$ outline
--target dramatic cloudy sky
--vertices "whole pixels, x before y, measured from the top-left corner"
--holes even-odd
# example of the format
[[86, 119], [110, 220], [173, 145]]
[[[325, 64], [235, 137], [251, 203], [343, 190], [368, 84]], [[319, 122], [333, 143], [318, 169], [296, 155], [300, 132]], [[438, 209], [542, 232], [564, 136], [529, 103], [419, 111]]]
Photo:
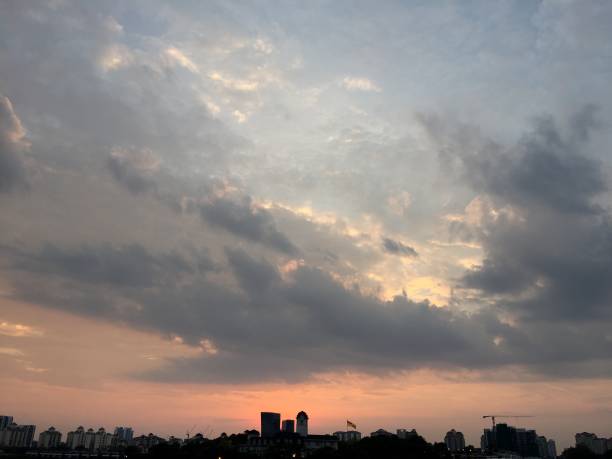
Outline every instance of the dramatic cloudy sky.
[[363, 431], [414, 427], [433, 442], [451, 428], [464, 429], [470, 443], [478, 444], [485, 414], [529, 414], [521, 423], [568, 446], [575, 432], [586, 430], [609, 436], [612, 423], [612, 90], [612, 4], [606, 1], [330, 2], [90, 2], [0, 1], [0, 383], [0, 406], [20, 422], [61, 427], [131, 424], [136, 430], [178, 435], [194, 424], [210, 434], [256, 427], [259, 410], [277, 410], [290, 417], [302, 408], [310, 413], [315, 432], [337, 431], [348, 417]]

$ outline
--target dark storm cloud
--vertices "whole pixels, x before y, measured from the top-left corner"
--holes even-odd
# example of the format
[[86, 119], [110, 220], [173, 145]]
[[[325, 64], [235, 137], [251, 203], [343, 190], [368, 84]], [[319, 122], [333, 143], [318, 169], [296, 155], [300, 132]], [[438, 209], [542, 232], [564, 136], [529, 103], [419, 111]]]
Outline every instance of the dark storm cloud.
[[118, 287], [149, 287], [164, 281], [176, 281], [184, 274], [192, 274], [198, 270], [204, 272], [214, 268], [214, 264], [205, 253], [198, 253], [193, 262], [177, 253], [170, 253], [155, 255], [148, 252], [141, 244], [133, 244], [116, 247], [109, 245], [92, 246], [86, 245], [74, 248], [61, 248], [52, 244], [46, 244], [38, 252], [31, 254], [20, 250], [4, 248], [4, 252], [13, 256], [13, 268], [19, 270], [46, 276], [63, 278], [93, 284], [106, 284]]
[[402, 256], [415, 257], [419, 256], [415, 249], [400, 242], [386, 237], [384, 237], [382, 241], [384, 250], [389, 253]]
[[294, 254], [298, 251], [288, 237], [277, 229], [275, 221], [271, 213], [265, 209], [254, 205], [249, 197], [244, 197], [238, 201], [225, 198], [214, 198], [200, 205], [200, 213], [203, 219], [211, 226], [221, 228], [241, 238], [264, 245], [286, 254]]
[[[16, 295], [26, 300], [80, 314], [120, 322], [167, 336], [180, 336], [189, 345], [202, 347], [202, 357], [169, 360], [161, 368], [140, 377], [162, 381], [232, 382], [236, 383], [280, 380], [297, 382], [323, 371], [352, 370], [381, 373], [424, 367], [484, 369], [513, 364], [526, 365], [536, 372], [561, 371], [575, 362], [606, 358], [612, 349], [612, 343], [606, 340], [604, 323], [597, 325], [597, 332], [584, 337], [576, 327], [531, 324], [518, 328], [501, 322], [492, 310], [469, 315], [453, 308], [439, 308], [426, 302], [414, 302], [401, 295], [385, 302], [364, 294], [356, 288], [346, 288], [321, 269], [303, 266], [283, 278], [273, 264], [240, 249], [226, 249], [228, 268], [221, 276], [233, 275], [240, 285], [240, 292], [194, 269], [195, 261], [172, 255], [154, 255], [141, 248], [108, 249], [104, 248], [71, 250], [46, 247], [27, 256], [21, 251], [13, 265], [22, 272], [14, 284]], [[136, 274], [139, 268], [146, 274]]]
[[[505, 295], [497, 304], [504, 309], [517, 313], [526, 320], [536, 318], [556, 321], [569, 320], [585, 321], [612, 318], [612, 238], [610, 213], [596, 202], [607, 192], [605, 171], [600, 162], [587, 154], [587, 142], [597, 123], [594, 109], [589, 106], [572, 118], [566, 128], [561, 128], [550, 118], [541, 118], [515, 148], [507, 150], [484, 141], [485, 148], [456, 150], [462, 169], [461, 174], [480, 195], [490, 200], [490, 208], [483, 212], [479, 226], [473, 228], [473, 235], [482, 243], [486, 256], [483, 265], [467, 272], [463, 278], [463, 286], [478, 290], [487, 295]], [[584, 334], [590, 333], [585, 327]]]
[[542, 117], [536, 121], [533, 130], [522, 139], [513, 151], [499, 153], [488, 149], [462, 157], [466, 168], [467, 176], [476, 188], [498, 197], [503, 201], [530, 208], [540, 207], [566, 213], [584, 213], [597, 211], [592, 198], [606, 190], [605, 178], [601, 166], [597, 160], [580, 153], [584, 141], [588, 140], [588, 133], [595, 127], [594, 108], [589, 106], [575, 116], [567, 132], [562, 134], [551, 117]]
[[24, 130], [19, 119], [15, 113], [13, 107], [9, 98], [0, 93], [0, 192], [6, 192], [18, 187], [26, 184], [25, 171], [21, 151], [25, 148], [26, 144], [23, 138], [25, 134]]

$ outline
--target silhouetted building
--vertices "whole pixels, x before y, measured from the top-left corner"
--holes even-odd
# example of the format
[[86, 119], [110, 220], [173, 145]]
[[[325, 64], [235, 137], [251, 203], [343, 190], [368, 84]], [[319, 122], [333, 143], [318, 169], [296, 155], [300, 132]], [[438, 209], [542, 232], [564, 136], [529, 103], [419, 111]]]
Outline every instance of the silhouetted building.
[[261, 412], [261, 437], [274, 437], [280, 433], [280, 426], [281, 416], [279, 413], [265, 412]]
[[293, 420], [284, 420], [283, 419], [281, 428], [282, 432], [287, 433], [294, 433], [295, 431], [295, 421]]
[[30, 447], [32, 443], [36, 427], [33, 425], [19, 425], [13, 422], [4, 429], [0, 431], [0, 446], [13, 447]]
[[537, 442], [537, 434], [534, 430], [520, 428], [516, 429], [516, 434], [517, 450], [511, 450], [517, 452], [524, 457], [538, 457], [539, 453], [539, 450]]
[[257, 437], [253, 436], [248, 438], [248, 443], [239, 447], [239, 452], [255, 454], [261, 456], [265, 456], [267, 452], [271, 449], [278, 451], [283, 449], [289, 458], [295, 453], [297, 458], [306, 456], [312, 451], [323, 448], [327, 448], [338, 449], [338, 440], [335, 436], [329, 435], [309, 435], [303, 436], [296, 433], [281, 433], [273, 437], [264, 437], [266, 436]]
[[352, 430], [348, 431], [338, 431], [333, 434], [340, 442], [356, 442], [361, 440], [362, 436], [361, 432], [355, 431], [356, 430]]
[[396, 432], [398, 438], [402, 439], [406, 439], [416, 437], [419, 435], [415, 429], [407, 430], [409, 429], [397, 429]]
[[53, 427], [49, 427], [46, 431], [40, 433], [38, 443], [38, 448], [45, 449], [51, 449], [59, 447], [61, 440], [62, 434]]
[[93, 451], [97, 452], [107, 450], [111, 448], [113, 440], [113, 436], [110, 432], [106, 432], [104, 428], [100, 427], [98, 431], [95, 433], [93, 447]]
[[465, 447], [465, 441], [464, 436], [462, 432], [455, 431], [455, 429], [448, 431], [445, 436], [444, 441], [448, 450], [452, 452], [462, 451]]
[[66, 442], [66, 446], [70, 449], [74, 450], [78, 449], [85, 448], [85, 432], [84, 427], [80, 426], [74, 431], [68, 432]]
[[133, 439], [133, 444], [138, 447], [141, 451], [147, 453], [151, 447], [167, 442], [166, 440], [151, 433], [147, 435], [142, 435]]
[[127, 444], [133, 439], [133, 430], [131, 427], [117, 426], [114, 431], [114, 434], [116, 438], [117, 443], [120, 444], [124, 443]]
[[95, 438], [96, 432], [91, 428], [89, 428], [85, 433], [84, 447], [88, 450], [93, 450], [95, 442]]
[[375, 431], [370, 433], [370, 436], [373, 437], [377, 437], [382, 436], [387, 437], [391, 437], [395, 436], [394, 434], [383, 429], [379, 429]]
[[307, 436], [308, 434], [308, 421], [309, 417], [308, 416], [304, 411], [301, 411], [297, 414], [296, 419], [296, 431], [299, 435], [303, 436]]
[[500, 423], [495, 425], [494, 429], [485, 429], [481, 441], [481, 447], [484, 451], [507, 452], [516, 453], [525, 457], [538, 457], [540, 453], [538, 445], [537, 436], [535, 430], [520, 428], [515, 428], [504, 423]]
[[600, 438], [596, 435], [592, 433], [583, 432], [575, 434], [576, 446], [581, 445], [585, 446], [595, 454], [603, 454], [610, 448], [608, 444], [609, 440], [605, 438]]
[[547, 442], [547, 447], [548, 457], [551, 459], [556, 459], [557, 457], [557, 453], [556, 444], [554, 440], [550, 438]]
[[0, 418], [0, 430], [4, 430], [13, 423], [13, 416], [1, 415]]
[[538, 457], [546, 459], [548, 459], [548, 446], [546, 437], [542, 436], [538, 436], [536, 440], [537, 445], [538, 449]]

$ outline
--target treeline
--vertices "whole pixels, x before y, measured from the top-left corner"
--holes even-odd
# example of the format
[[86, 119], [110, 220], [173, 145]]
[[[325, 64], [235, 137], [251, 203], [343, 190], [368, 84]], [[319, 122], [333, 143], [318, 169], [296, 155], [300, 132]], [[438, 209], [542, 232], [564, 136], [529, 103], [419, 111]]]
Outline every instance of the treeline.
[[[408, 439], [400, 439], [396, 437], [367, 437], [358, 442], [350, 443], [340, 443], [338, 449], [324, 448], [308, 452], [308, 458], [317, 459], [401, 459], [410, 458], [435, 459], [450, 459], [450, 454], [443, 443], [430, 444], [421, 437], [416, 437]], [[197, 444], [189, 444], [181, 447], [165, 444], [157, 445], [150, 450], [147, 456], [151, 459], [219, 459], [241, 459], [262, 458], [252, 453], [240, 452], [240, 447], [247, 444], [246, 439], [241, 434], [209, 440], [205, 440]], [[269, 449], [262, 459], [287, 459], [305, 457], [304, 452], [288, 447], [277, 446]]]

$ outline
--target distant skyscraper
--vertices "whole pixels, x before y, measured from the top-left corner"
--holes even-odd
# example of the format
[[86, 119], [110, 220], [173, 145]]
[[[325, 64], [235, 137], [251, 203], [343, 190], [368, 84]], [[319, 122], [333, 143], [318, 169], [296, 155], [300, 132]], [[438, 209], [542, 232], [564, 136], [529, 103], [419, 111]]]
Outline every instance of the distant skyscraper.
[[127, 427], [119, 426], [115, 428], [114, 433], [119, 443], [123, 442], [127, 443], [131, 441], [133, 438], [133, 429], [130, 427]]
[[608, 440], [604, 438], [600, 438], [596, 435], [592, 433], [582, 432], [584, 433], [577, 433], [575, 436], [576, 442], [576, 446], [583, 445], [590, 449], [593, 453], [598, 454], [604, 454], [608, 449]]
[[110, 448], [112, 444], [113, 435], [109, 432], [107, 433], [103, 427], [100, 427], [98, 431], [95, 433], [93, 447], [93, 451], [100, 451], [105, 450]]
[[548, 458], [548, 445], [546, 437], [542, 436], [537, 436], [536, 441], [538, 449], [538, 457], [546, 459]]
[[273, 437], [277, 435], [280, 431], [280, 424], [281, 416], [279, 413], [267, 412], [261, 412], [261, 437]]
[[547, 447], [548, 457], [552, 459], [556, 459], [557, 457], [556, 443], [553, 439], [549, 439], [547, 442]]
[[88, 450], [93, 450], [95, 443], [95, 438], [96, 432], [91, 428], [89, 428], [85, 433], [84, 447]]
[[309, 417], [308, 416], [304, 411], [301, 411], [297, 414], [296, 419], [296, 431], [299, 435], [304, 436], [308, 436], [308, 421]]
[[464, 436], [462, 432], [455, 431], [455, 429], [451, 429], [445, 436], [444, 441], [448, 450], [452, 452], [462, 451], [465, 447], [465, 441]]
[[83, 427], [79, 426], [75, 431], [68, 432], [66, 441], [66, 445], [68, 448], [73, 450], [85, 447], [85, 432]]
[[282, 426], [281, 430], [286, 433], [294, 433], [295, 431], [295, 421], [293, 420], [283, 420], [282, 422]]
[[34, 437], [36, 427], [33, 425], [18, 425], [13, 422], [4, 429], [0, 431], [0, 446], [14, 447], [21, 448], [30, 446]]
[[0, 418], [0, 430], [4, 430], [10, 425], [13, 423], [13, 417], [11, 416], [1, 415]]
[[62, 434], [53, 427], [49, 427], [49, 429], [45, 431], [40, 433], [38, 443], [38, 448], [45, 449], [50, 449], [59, 447], [60, 441], [61, 443], [61, 438]]

